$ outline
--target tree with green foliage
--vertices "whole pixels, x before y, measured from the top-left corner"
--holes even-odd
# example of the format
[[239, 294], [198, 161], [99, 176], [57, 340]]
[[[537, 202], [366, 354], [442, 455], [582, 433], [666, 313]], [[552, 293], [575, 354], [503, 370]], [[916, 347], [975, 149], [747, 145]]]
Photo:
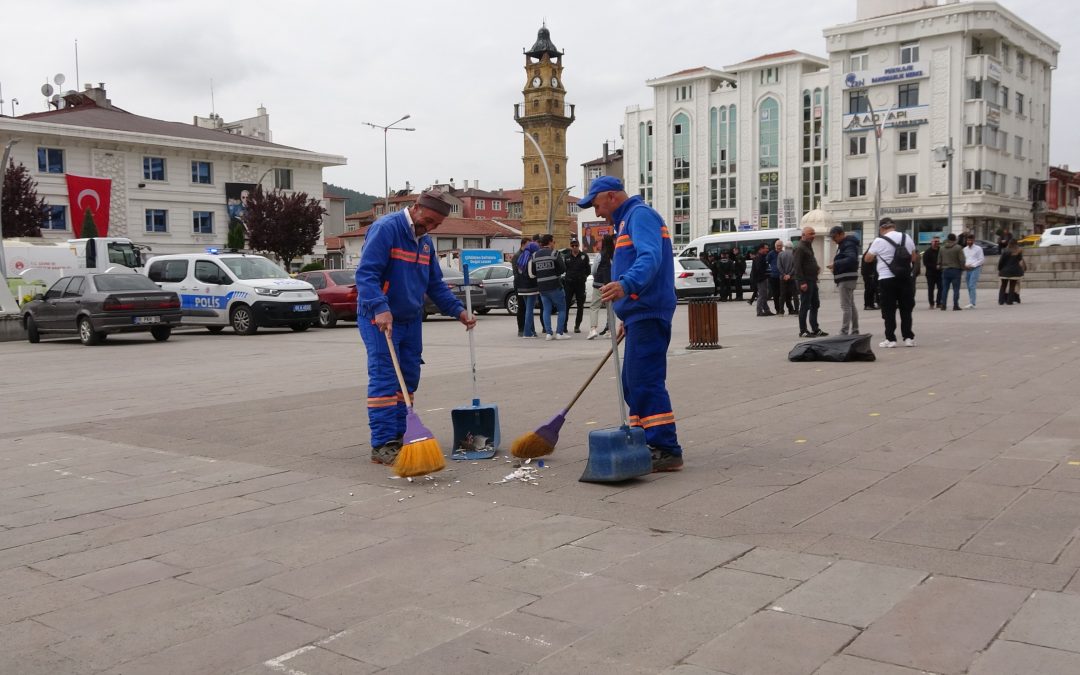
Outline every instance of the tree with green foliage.
[[12, 159], [4, 173], [2, 199], [0, 216], [3, 237], [42, 237], [41, 228], [46, 222], [48, 207], [43, 198], [39, 200], [36, 189], [37, 185], [21, 162], [16, 166]]
[[248, 237], [251, 249], [273, 253], [282, 261], [286, 269], [290, 268], [292, 260], [311, 253], [320, 235], [322, 219], [326, 212], [318, 199], [311, 198], [304, 192], [289, 194], [279, 190], [265, 192], [257, 185], [250, 197], [245, 220], [248, 230]]
[[80, 236], [82, 238], [91, 238], [100, 236], [97, 229], [91, 210], [87, 207], [84, 212]]
[[325, 268], [324, 264], [320, 261], [314, 261], [304, 265], [299, 271], [304, 272], [324, 270]]
[[229, 227], [227, 235], [226, 246], [227, 250], [239, 250], [244, 249], [246, 241], [246, 236], [244, 224], [239, 218], [230, 218]]

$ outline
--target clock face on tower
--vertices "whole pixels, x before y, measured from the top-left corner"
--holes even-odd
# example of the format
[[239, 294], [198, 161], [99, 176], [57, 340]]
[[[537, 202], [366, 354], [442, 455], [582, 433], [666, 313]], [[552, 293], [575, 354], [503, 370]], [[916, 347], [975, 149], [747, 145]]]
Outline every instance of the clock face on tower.
[[533, 88], [540, 87], [542, 83], [542, 79], [538, 76], [535, 76], [532, 80], [532, 84]]
[[554, 88], [558, 88], [559, 84], [559, 82], [557, 78], [552, 76], [551, 81], [551, 86]]

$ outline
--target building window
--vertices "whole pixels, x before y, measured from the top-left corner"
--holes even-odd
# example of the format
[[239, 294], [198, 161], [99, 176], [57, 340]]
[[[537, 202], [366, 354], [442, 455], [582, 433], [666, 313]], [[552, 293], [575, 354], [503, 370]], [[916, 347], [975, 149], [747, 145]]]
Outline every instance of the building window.
[[64, 151], [61, 149], [40, 147], [37, 149], [38, 165], [38, 171], [42, 173], [64, 173]]
[[211, 162], [201, 161], [192, 161], [191, 165], [192, 171], [192, 183], [209, 185], [213, 183], [212, 166]]
[[485, 200], [481, 199], [474, 199], [474, 208], [477, 210], [485, 210]]
[[533, 201], [534, 206], [536, 206], [540, 204], [540, 201], [539, 196], [534, 196]]
[[772, 67], [770, 68], [766, 68], [760, 71], [760, 84], [773, 84], [779, 82], [779, 67]]
[[802, 179], [801, 192], [803, 213], [810, 211], [818, 205], [827, 189], [827, 168], [824, 163], [827, 158], [827, 89], [817, 88], [812, 91], [804, 89], [802, 99]]
[[145, 214], [145, 231], [149, 233], [164, 233], [168, 231], [167, 224], [167, 211], [163, 209], [146, 209]]
[[900, 64], [909, 64], [919, 62], [919, 42], [908, 42], [900, 44]]
[[165, 158], [159, 157], [143, 157], [143, 179], [149, 181], [164, 181], [166, 178], [165, 170], [166, 162]]
[[675, 88], [675, 101], [684, 101], [692, 99], [693, 89], [692, 85], [683, 85]]
[[653, 122], [641, 122], [639, 126], [639, 194], [645, 202], [651, 205], [653, 201], [653, 184], [654, 180], [653, 169]]
[[1019, 75], [1025, 75], [1026, 58], [1024, 53], [1017, 51], [1017, 70]]
[[1023, 116], [1024, 114], [1024, 94], [1017, 92], [1016, 95], [1016, 110], [1017, 114]]
[[857, 136], [849, 136], [849, 156], [861, 156], [867, 154], [867, 136], [863, 135]]
[[555, 170], [555, 174], [560, 174], [561, 172], [561, 168], [559, 163], [555, 163], [554, 166]]
[[861, 178], [855, 178], [849, 179], [849, 191], [848, 196], [853, 198], [858, 197], [866, 197], [867, 178], [863, 177]]
[[734, 176], [726, 177], [714, 178], [710, 180], [710, 209], [733, 209], [737, 207], [736, 196], [736, 179]]
[[1001, 57], [1002, 63], [1005, 68], [1011, 68], [1011, 53], [1010, 48], [1008, 44], [1002, 41], [1001, 46]]
[[737, 139], [735, 105], [710, 109], [710, 176], [710, 208], [736, 208], [736, 170], [735, 151]]
[[862, 114], [869, 112], [869, 103], [866, 90], [850, 90], [848, 98], [848, 114]]
[[539, 165], [534, 163], [533, 168], [533, 174], [539, 174]]
[[915, 107], [919, 105], [919, 85], [915, 83], [903, 84], [898, 86], [898, 107], [903, 108]]
[[491, 211], [502, 211], [502, 202], [499, 200], [492, 200], [491, 207]]
[[916, 174], [902, 174], [898, 176], [898, 194], [916, 194]]
[[983, 125], [970, 125], [965, 128], [965, 145], [970, 146], [978, 146], [983, 144]]
[[853, 72], [860, 71], [868, 70], [868, 51], [864, 50], [857, 52], [851, 52], [849, 59], [849, 71]]
[[1018, 197], [1022, 196], [1022, 177], [1014, 177], [1014, 194]]
[[977, 79], [969, 79], [967, 82], [968, 85], [967, 90], [967, 99], [972, 100], [981, 100], [983, 96], [982, 89], [982, 81]]
[[672, 241], [673, 246], [677, 250], [689, 242], [689, 234], [691, 191], [689, 182], [678, 182], [673, 185], [673, 213], [674, 235]]
[[51, 230], [67, 230], [67, 206], [58, 206], [50, 205], [46, 207], [45, 215], [45, 219], [42, 225], [42, 229]]
[[[1000, 97], [1001, 107], [1006, 110], [1010, 110], [1010, 96], [1009, 98], [1010, 91], [1008, 87], [1002, 86], [1000, 88]], [[992, 101], [997, 98], [998, 94], [994, 92], [994, 95], [987, 95], [988, 100]]]
[[209, 211], [193, 211], [193, 234], [213, 234], [213, 212]]
[[484, 247], [484, 240], [481, 238], [464, 237], [462, 241], [462, 249], [480, 249]]
[[779, 131], [780, 111], [778, 102], [770, 97], [764, 100], [760, 106], [759, 119], [759, 168], [777, 168], [779, 159]]
[[719, 219], [712, 219], [710, 229], [711, 234], [726, 232], [736, 232], [735, 219], [731, 218], [721, 218]]
[[779, 174], [776, 170], [769, 172], [761, 172], [758, 177], [759, 197], [759, 227], [763, 229], [773, 228], [777, 226], [778, 210], [778, 196]]
[[1018, 135], [1014, 137], [1015, 147], [1015, 151], [1014, 153], [1017, 159], [1024, 159], [1024, 138]]
[[912, 130], [910, 131], [900, 131], [898, 141], [899, 151], [911, 151], [917, 149], [917, 131]]
[[274, 177], [276, 189], [289, 190], [293, 190], [293, 173], [292, 169], [280, 168], [274, 168]]
[[682, 112], [675, 116], [672, 129], [673, 165], [673, 179], [677, 181], [690, 179], [690, 121], [687, 115]]

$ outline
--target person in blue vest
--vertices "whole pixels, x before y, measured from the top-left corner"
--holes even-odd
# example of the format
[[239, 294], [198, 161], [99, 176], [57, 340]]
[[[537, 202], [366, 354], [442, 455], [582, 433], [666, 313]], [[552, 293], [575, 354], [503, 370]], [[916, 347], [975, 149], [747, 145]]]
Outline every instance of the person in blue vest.
[[367, 351], [368, 385], [367, 406], [372, 448], [371, 461], [392, 466], [400, 449], [406, 421], [406, 409], [386, 341], [387, 334], [392, 338], [410, 395], [414, 394], [419, 384], [422, 347], [422, 315], [426, 293], [445, 315], [456, 318], [470, 331], [476, 324], [476, 318], [469, 314], [445, 284], [435, 246], [428, 233], [439, 225], [450, 212], [451, 205], [440, 191], [424, 191], [413, 206], [381, 217], [370, 226], [355, 277], [358, 294], [358, 328]]
[[622, 323], [619, 329], [625, 336], [625, 351], [622, 373], [624, 394], [628, 405], [630, 425], [643, 427], [652, 455], [653, 472], [678, 471], [683, 467], [683, 451], [678, 441], [672, 404], [666, 387], [667, 357], [676, 302], [674, 286], [674, 259], [670, 234], [660, 215], [638, 196], [628, 197], [619, 178], [602, 176], [592, 181], [588, 195], [578, 204], [582, 208], [593, 207], [597, 215], [615, 226], [615, 252], [612, 260], [611, 281], [600, 288], [602, 302], [614, 302], [614, 311]]

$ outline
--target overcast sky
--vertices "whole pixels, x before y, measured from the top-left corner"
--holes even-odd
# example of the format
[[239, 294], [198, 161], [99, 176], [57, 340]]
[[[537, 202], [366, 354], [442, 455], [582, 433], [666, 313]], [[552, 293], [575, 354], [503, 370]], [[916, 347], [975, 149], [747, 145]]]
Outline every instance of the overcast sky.
[[[581, 185], [580, 164], [600, 155], [605, 138], [620, 148], [619, 129], [627, 105], [652, 106], [645, 80], [695, 66], [721, 68], [765, 53], [794, 49], [826, 57], [823, 28], [855, 20], [856, 0], [773, 0], [764, 4], [718, 0], [631, 0], [607, 3], [556, 0], [522, 4], [488, 0], [461, 2], [413, 2], [237, 0], [213, 4], [171, 0], [38, 0], [6, 3], [0, 69], [4, 114], [10, 114], [12, 97], [20, 100], [15, 114], [44, 110], [40, 86], [59, 72], [66, 75], [65, 89], [76, 87], [74, 43], [77, 38], [81, 82], [104, 82], [113, 104], [139, 115], [184, 122], [211, 113], [211, 79], [216, 112], [229, 121], [254, 115], [260, 103], [268, 109], [275, 143], [346, 156], [349, 164], [324, 171], [326, 181], [372, 194], [383, 193], [383, 133], [362, 125], [362, 121], [387, 124], [408, 113], [415, 131], [389, 133], [389, 181], [393, 187], [425, 186], [437, 180], [479, 180], [481, 188], [521, 187], [523, 140], [513, 119], [513, 104], [521, 100], [525, 81], [522, 50], [531, 46], [545, 19], [556, 47], [564, 51], [566, 101], [576, 104], [577, 120], [567, 131], [571, 185]], [[1063, 45], [1053, 87], [1051, 163], [1080, 166], [1080, 135], [1069, 121], [1080, 104], [1080, 56], [1067, 41], [1066, 29], [1078, 25], [1073, 4], [1030, 0], [1006, 0], [1002, 4]]]

